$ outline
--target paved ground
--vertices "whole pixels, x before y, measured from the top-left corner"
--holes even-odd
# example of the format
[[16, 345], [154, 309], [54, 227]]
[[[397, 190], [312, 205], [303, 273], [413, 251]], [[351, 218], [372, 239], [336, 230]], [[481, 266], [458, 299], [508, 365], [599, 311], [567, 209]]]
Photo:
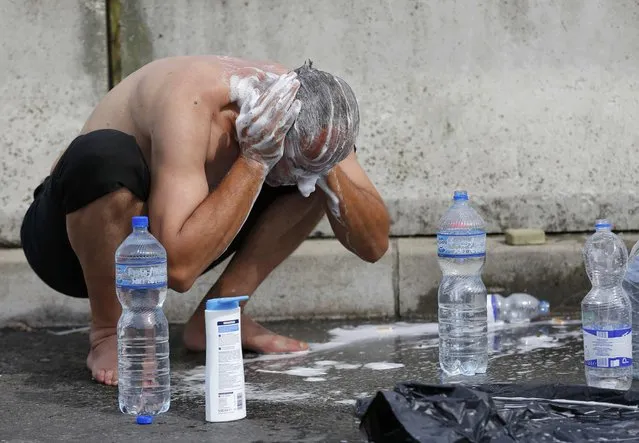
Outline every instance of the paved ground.
[[[87, 342], [86, 331], [57, 336], [51, 330], [19, 331], [5, 329], [0, 332], [0, 441], [84, 441], [213, 441], [236, 442], [267, 441], [363, 441], [352, 409], [356, 399], [374, 394], [376, 390], [390, 388], [398, 381], [441, 382], [437, 360], [436, 325], [419, 323], [373, 324], [307, 323], [270, 325], [276, 330], [309, 340], [314, 346], [310, 353], [289, 358], [247, 356], [246, 368], [248, 419], [222, 425], [204, 422], [204, 355], [187, 354], [179, 345], [180, 326], [172, 326], [172, 347], [173, 391], [171, 410], [149, 426], [136, 425], [133, 418], [121, 414], [117, 408], [117, 389], [100, 386], [91, 381], [84, 365]], [[498, 331], [490, 335], [492, 357], [485, 381], [538, 381], [583, 383], [582, 346], [578, 323], [555, 320]]]

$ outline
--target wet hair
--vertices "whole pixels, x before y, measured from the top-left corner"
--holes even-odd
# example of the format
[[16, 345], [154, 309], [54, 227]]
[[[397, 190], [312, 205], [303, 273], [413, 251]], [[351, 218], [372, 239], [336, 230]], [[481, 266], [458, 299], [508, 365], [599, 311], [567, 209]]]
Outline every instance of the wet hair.
[[286, 154], [295, 165], [311, 173], [322, 173], [348, 156], [355, 144], [359, 129], [359, 110], [357, 100], [350, 86], [342, 79], [329, 73], [313, 68], [312, 61], [309, 60], [295, 70], [300, 84], [296, 97], [302, 104], [300, 112], [293, 126], [286, 136]]

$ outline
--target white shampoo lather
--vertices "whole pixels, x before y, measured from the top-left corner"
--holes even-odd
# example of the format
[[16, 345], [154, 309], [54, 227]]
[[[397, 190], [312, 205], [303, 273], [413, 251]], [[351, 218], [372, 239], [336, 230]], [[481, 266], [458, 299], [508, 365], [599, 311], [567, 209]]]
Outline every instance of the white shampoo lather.
[[248, 300], [248, 296], [211, 299], [206, 302], [205, 318], [206, 338], [205, 400], [205, 417], [208, 422], [224, 422], [242, 419], [246, 417], [246, 403], [243, 358], [241, 340], [240, 302]]

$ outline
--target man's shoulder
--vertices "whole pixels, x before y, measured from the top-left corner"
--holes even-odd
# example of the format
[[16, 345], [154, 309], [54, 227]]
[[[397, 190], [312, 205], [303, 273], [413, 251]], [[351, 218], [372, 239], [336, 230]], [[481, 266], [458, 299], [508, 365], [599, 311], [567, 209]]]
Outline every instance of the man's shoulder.
[[248, 69], [256, 69], [277, 74], [282, 74], [287, 72], [291, 69], [276, 61], [244, 58], [230, 56], [216, 55], [187, 55], [185, 56], [174, 56], [157, 59], [146, 65], [143, 69], [154, 69], [157, 67], [167, 67], [179, 75], [190, 76], [196, 76], [213, 72], [223, 75], [229, 75], [239, 70]]

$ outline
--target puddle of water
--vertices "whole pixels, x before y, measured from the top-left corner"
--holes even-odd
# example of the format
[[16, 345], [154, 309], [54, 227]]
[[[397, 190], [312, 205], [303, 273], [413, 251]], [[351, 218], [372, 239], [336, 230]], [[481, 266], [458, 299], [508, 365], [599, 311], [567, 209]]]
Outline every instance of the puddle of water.
[[[352, 371], [359, 369], [378, 371], [390, 371], [406, 367], [403, 363], [388, 361], [372, 361], [374, 357], [365, 358], [375, 353], [383, 359], [390, 354], [381, 354], [382, 348], [390, 343], [395, 347], [390, 356], [397, 350], [412, 352], [412, 356], [421, 355], [419, 351], [438, 347], [437, 323], [399, 323], [381, 325], [365, 325], [353, 327], [347, 326], [328, 330], [330, 338], [328, 342], [311, 344], [311, 350], [299, 353], [276, 355], [261, 355], [255, 358], [244, 358], [245, 368], [266, 374], [273, 374], [271, 380], [263, 383], [246, 383], [246, 399], [274, 402], [316, 401], [332, 401], [338, 404], [354, 404], [353, 397], [358, 398], [358, 393], [322, 390], [323, 382], [339, 379], [342, 371], [348, 371], [346, 378], [352, 377]], [[577, 321], [566, 321], [558, 323], [554, 320], [525, 324], [512, 325], [504, 324], [492, 324], [489, 328], [489, 340], [493, 340], [496, 345], [491, 358], [497, 358], [552, 348], [560, 348], [581, 335], [581, 329], [569, 327], [581, 323]], [[173, 375], [175, 380], [174, 391], [177, 395], [204, 397], [204, 365], [185, 371], [176, 371]], [[508, 375], [504, 381], [517, 381], [524, 375], [534, 372], [527, 363], [521, 366], [519, 371]], [[294, 377], [307, 383], [297, 384], [299, 392], [294, 391], [294, 383], [290, 383], [285, 389], [279, 388], [287, 380], [282, 377]], [[373, 345], [374, 351], [357, 351], [357, 347], [372, 341], [382, 341], [384, 346]], [[574, 357], [561, 355], [545, 363], [547, 367]], [[398, 337], [405, 337], [400, 341], [391, 340]], [[351, 355], [355, 362], [349, 360], [347, 355]], [[325, 359], [329, 355], [337, 360]], [[432, 350], [427, 353], [432, 360]], [[312, 356], [317, 356], [317, 360], [312, 362]], [[359, 396], [369, 396], [366, 392]], [[368, 377], [370, 374], [357, 377]], [[346, 348], [339, 352], [339, 348]]]
[[404, 367], [404, 364], [399, 363], [379, 362], [372, 362], [364, 365], [364, 368], [366, 368], [374, 370], [389, 370], [396, 369]]
[[351, 399], [346, 399], [344, 400], [338, 400], [334, 402], [337, 404], [341, 404], [354, 406], [357, 402], [357, 400]]
[[342, 347], [346, 347], [355, 343], [382, 339], [386, 339], [392, 337], [407, 337], [425, 335], [435, 335], [439, 332], [437, 323], [414, 323], [396, 322], [398, 323], [386, 324], [351, 326], [346, 326], [329, 330], [328, 332], [332, 339], [325, 343], [309, 343], [309, 351], [285, 354], [276, 354], [262, 355], [245, 359], [245, 363], [249, 364], [255, 362], [280, 360], [294, 358], [309, 354], [328, 351]]
[[[247, 399], [258, 401], [277, 402], [294, 402], [305, 401], [313, 397], [312, 393], [304, 392], [294, 392], [281, 389], [262, 386], [252, 383], [245, 383], [245, 394]], [[203, 394], [203, 387], [202, 385], [202, 396]]]
[[326, 370], [320, 368], [306, 367], [296, 367], [283, 371], [271, 370], [257, 369], [256, 372], [268, 373], [275, 374], [282, 374], [303, 377], [312, 377], [326, 375]]

